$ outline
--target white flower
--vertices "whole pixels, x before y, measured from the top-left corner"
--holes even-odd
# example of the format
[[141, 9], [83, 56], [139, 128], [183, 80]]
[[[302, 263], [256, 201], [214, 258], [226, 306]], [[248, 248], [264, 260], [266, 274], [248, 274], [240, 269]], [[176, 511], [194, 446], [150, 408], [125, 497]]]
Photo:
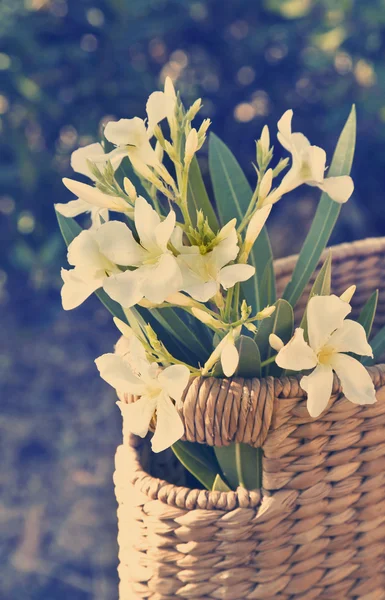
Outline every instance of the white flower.
[[156, 211], [147, 203], [145, 199], [139, 196], [135, 204], [135, 226], [141, 243], [137, 243], [127, 227], [124, 236], [109, 236], [103, 240], [102, 249], [104, 253], [110, 260], [119, 265], [136, 267], [135, 271], [128, 270], [123, 273], [112, 274], [104, 284], [104, 288], [110, 297], [126, 308], [131, 306], [144, 298], [156, 304], [161, 304], [169, 295], [181, 290], [182, 284], [182, 275], [177, 260], [167, 246], [175, 227], [175, 211], [170, 211], [167, 217], [162, 222]]
[[[166, 248], [175, 225], [175, 214], [172, 210], [162, 223], [159, 216], [142, 197], [138, 197], [135, 207], [135, 224], [141, 243], [136, 242], [130, 230], [124, 223], [113, 221], [103, 224], [96, 230], [82, 231], [68, 247], [68, 262], [76, 268], [69, 271], [62, 270], [63, 285], [62, 292], [63, 309], [73, 309], [80, 304], [95, 290], [102, 287], [110, 297], [120, 303], [123, 307], [128, 308], [145, 298], [157, 304], [163, 302], [168, 295], [179, 290], [182, 284], [182, 276], [176, 260], [172, 253]], [[117, 265], [137, 268], [122, 272]]]
[[151, 421], [156, 413], [156, 424], [155, 433], [152, 439], [152, 448], [154, 452], [160, 452], [169, 447], [182, 437], [184, 433], [184, 427], [176, 408], [181, 405], [183, 393], [188, 383], [190, 374], [188, 368], [183, 365], [173, 365], [162, 370], [157, 363], [151, 363], [147, 360], [143, 347], [135, 337], [124, 338], [124, 345], [117, 350], [122, 354], [105, 354], [96, 359], [95, 363], [103, 379], [118, 391], [119, 398], [126, 393], [140, 396], [139, 400], [129, 404], [119, 401], [117, 403], [121, 410], [125, 427], [134, 434], [143, 437], [147, 434]]
[[[130, 205], [123, 199], [118, 197], [106, 195], [93, 186], [67, 178], [63, 178], [63, 182], [66, 187], [78, 197], [78, 199], [65, 203], [59, 203], [55, 204], [56, 210], [65, 217], [75, 217], [86, 212], [91, 212], [92, 227], [97, 227], [109, 219], [108, 209], [120, 212], [132, 212]], [[87, 176], [93, 181], [96, 179], [90, 170], [87, 161], [95, 163], [97, 167], [102, 169], [107, 165], [108, 157], [103, 152], [103, 147], [98, 142], [78, 149], [71, 154], [71, 165], [74, 171]], [[122, 159], [118, 157], [112, 163], [114, 169], [118, 168]]]
[[239, 354], [234, 341], [239, 337], [242, 327], [241, 325], [233, 329], [231, 329], [216, 347], [206, 362], [202, 370], [202, 375], [206, 375], [218, 361], [220, 359], [223, 372], [226, 377], [231, 377], [237, 369], [239, 361]]
[[324, 191], [335, 201], [339, 203], [343, 203], [347, 201], [353, 192], [354, 186], [352, 179], [348, 176], [329, 177], [325, 179], [324, 176], [326, 165], [326, 153], [322, 148], [310, 145], [309, 140], [301, 133], [292, 133], [291, 128], [291, 122], [293, 114], [293, 110], [287, 110], [278, 123], [278, 139], [283, 147], [292, 154], [292, 165], [290, 170], [284, 177], [279, 187], [270, 194], [265, 200], [265, 204], [276, 202], [284, 194], [303, 184], [317, 187]]
[[304, 329], [297, 328], [293, 337], [279, 352], [276, 358], [277, 363], [281, 368], [299, 371], [315, 368], [311, 374], [302, 378], [300, 383], [302, 388], [306, 391], [308, 396], [307, 405], [310, 415], [316, 418], [326, 408], [332, 391], [334, 370], [340, 379], [343, 392], [347, 399], [358, 404], [371, 404], [376, 401], [375, 390], [371, 379], [365, 367], [354, 358], [344, 353], [351, 352], [360, 355], [373, 356], [372, 350], [367, 341], [364, 328], [359, 324], [351, 320], [343, 320], [351, 311], [351, 307], [348, 303], [334, 295], [329, 296], [315, 296], [310, 299], [307, 309], [309, 344], [304, 341]]
[[154, 150], [150, 144], [150, 140], [154, 133], [154, 128], [159, 122], [165, 118], [171, 120], [174, 114], [176, 99], [175, 92], [167, 77], [164, 92], [158, 91], [152, 93], [149, 97], [146, 105], [147, 119], [147, 125], [145, 120], [136, 117], [107, 123], [104, 132], [105, 138], [117, 147], [107, 156], [111, 159], [118, 157], [130, 156], [131, 161], [155, 167], [159, 165], [159, 161]]
[[177, 227], [173, 239], [173, 244], [180, 253], [177, 258], [183, 277], [183, 285], [181, 289], [189, 294], [195, 299], [201, 302], [206, 302], [215, 295], [221, 286], [225, 289], [231, 288], [238, 282], [245, 281], [254, 275], [255, 269], [252, 265], [240, 264], [227, 265], [237, 257], [239, 251], [238, 242], [234, 219], [223, 228], [218, 234], [219, 243], [210, 251], [202, 255], [198, 246], [187, 247], [182, 245], [182, 231]]

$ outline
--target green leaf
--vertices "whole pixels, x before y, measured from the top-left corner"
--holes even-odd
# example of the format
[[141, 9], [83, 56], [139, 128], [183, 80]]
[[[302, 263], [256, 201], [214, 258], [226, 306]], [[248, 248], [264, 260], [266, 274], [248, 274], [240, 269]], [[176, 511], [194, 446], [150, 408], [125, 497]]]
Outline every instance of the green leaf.
[[[146, 317], [156, 320], [166, 333], [177, 341], [181, 347], [185, 349], [184, 356], [191, 362], [197, 363], [199, 362], [204, 363], [211, 353], [211, 348], [200, 339], [196, 329], [188, 326], [174, 308], [152, 309], [148, 312], [147, 309], [138, 309], [143, 317], [146, 310]], [[167, 347], [165, 336], [163, 334], [159, 335], [156, 327], [153, 328]]]
[[[283, 293], [283, 298], [294, 306], [302, 294], [319, 261], [321, 255], [329, 239], [341, 209], [341, 205], [331, 199], [327, 194], [323, 193], [320, 200], [314, 219], [301, 251], [291, 279]], [[356, 113], [354, 104], [337, 144], [328, 175], [332, 176], [349, 175], [354, 155], [356, 132]]]
[[[314, 295], [330, 295], [331, 291], [331, 274], [332, 254], [330, 250], [326, 259], [315, 280], [309, 295], [307, 304]], [[307, 309], [307, 308], [306, 306], [300, 325], [300, 327], [304, 329], [304, 339], [308, 341]]]
[[228, 492], [232, 490], [231, 489], [225, 482], [221, 477], [219, 474], [217, 474], [214, 481], [212, 488], [212, 491]]
[[[260, 351], [262, 362], [270, 359], [276, 352], [271, 347], [269, 343], [269, 336], [273, 333], [282, 339], [285, 344], [290, 340], [293, 334], [294, 324], [294, 319], [293, 310], [290, 304], [286, 300], [280, 299], [275, 302], [276, 309], [272, 316], [262, 321], [257, 332], [254, 339]], [[265, 374], [280, 374], [281, 370], [275, 363], [264, 366]]]
[[369, 339], [371, 332], [376, 312], [378, 301], [379, 294], [379, 290], [377, 288], [372, 294], [362, 309], [357, 320], [364, 328], [366, 333], [367, 339]]
[[233, 490], [240, 486], [250, 491], [261, 488], [261, 481], [262, 471], [261, 467], [262, 449], [252, 447], [246, 444], [240, 443], [233, 443], [228, 446], [214, 447], [215, 453], [224, 476]]
[[[236, 216], [239, 225], [244, 216], [252, 197], [252, 190], [238, 162], [230, 150], [218, 137], [211, 133], [209, 140], [209, 163], [210, 171], [218, 213], [223, 226]], [[271, 277], [274, 281], [272, 257], [272, 252], [266, 228], [263, 228], [254, 245], [248, 261], [256, 268], [255, 276], [241, 285], [248, 304], [252, 306], [253, 312], [257, 312], [262, 308], [268, 305], [268, 294], [271, 294], [271, 287], [269, 291], [262, 287], [262, 279], [267, 265], [271, 272]]]
[[208, 220], [211, 229], [215, 232], [219, 229], [219, 223], [213, 207], [209, 199], [203, 179], [197, 158], [194, 156], [190, 166], [188, 182], [188, 204], [189, 212], [193, 225], [196, 225], [197, 210], [202, 210], [204, 215]]
[[[377, 307], [379, 293], [377, 289], [370, 297], [363, 307], [357, 320], [364, 328], [368, 339], [369, 339]], [[374, 357], [362, 357], [354, 356], [366, 366], [371, 365], [380, 360], [385, 351], [385, 327], [377, 333], [377, 334], [373, 339], [370, 344], [372, 348]]]
[[[218, 462], [227, 481], [234, 490], [240, 485], [249, 490], [259, 489], [261, 486], [261, 450], [242, 443], [234, 443], [228, 446], [216, 447], [214, 449]], [[245, 336], [240, 336], [235, 344], [239, 353], [239, 364], [234, 376], [247, 378], [251, 378], [260, 376], [260, 356], [258, 348], [256, 344], [252, 338]]]
[[273, 262], [273, 257], [267, 264], [266, 264], [261, 281], [260, 285], [262, 290], [264, 290], [265, 298], [265, 306], [269, 306], [275, 303], [276, 297], [276, 285], [274, 273]]
[[219, 470], [219, 466], [212, 447], [206, 446], [202, 444], [188, 442], [179, 440], [171, 446], [172, 450], [178, 459], [189, 472], [205, 487], [210, 491], [213, 487], [214, 483]]
[[368, 356], [369, 357], [363, 357], [361, 362], [366, 366], [372, 365], [379, 362], [383, 357], [385, 353], [385, 325], [374, 337], [370, 343], [373, 351], [373, 358]]

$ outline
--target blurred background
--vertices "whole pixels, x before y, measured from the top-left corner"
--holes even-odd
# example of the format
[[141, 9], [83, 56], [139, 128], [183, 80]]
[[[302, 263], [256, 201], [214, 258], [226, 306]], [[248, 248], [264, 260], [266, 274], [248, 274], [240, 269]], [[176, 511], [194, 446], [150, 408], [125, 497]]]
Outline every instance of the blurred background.
[[[95, 298], [71, 313], [62, 312], [60, 301], [60, 266], [65, 264], [65, 249], [54, 217], [53, 202], [66, 202], [71, 196], [61, 183], [62, 176], [72, 176], [68, 161], [73, 150], [97, 139], [102, 125], [110, 118], [144, 116], [145, 100], [170, 74], [187, 104], [200, 96], [203, 100], [202, 116], [213, 120], [212, 130], [231, 147], [252, 182], [255, 140], [266, 122], [275, 136], [276, 122], [287, 108], [294, 108], [294, 130], [303, 131], [313, 143], [325, 148], [329, 158], [353, 101], [358, 111], [358, 143], [353, 169], [356, 191], [342, 212], [333, 243], [385, 234], [384, 187], [385, 151], [385, 0], [262, 0], [190, 0], [0, 0], [0, 379], [1, 401], [0, 428], [1, 473], [0, 478], [0, 600], [113, 600], [117, 599], [115, 504], [112, 483], [114, 449], [121, 439], [120, 419], [112, 390], [98, 378], [93, 359], [111, 349], [116, 337], [111, 321]], [[270, 228], [276, 257], [296, 252], [301, 244], [317, 203], [317, 191], [305, 186], [293, 198], [276, 206]], [[206, 147], [201, 152], [202, 171], [207, 175]]]

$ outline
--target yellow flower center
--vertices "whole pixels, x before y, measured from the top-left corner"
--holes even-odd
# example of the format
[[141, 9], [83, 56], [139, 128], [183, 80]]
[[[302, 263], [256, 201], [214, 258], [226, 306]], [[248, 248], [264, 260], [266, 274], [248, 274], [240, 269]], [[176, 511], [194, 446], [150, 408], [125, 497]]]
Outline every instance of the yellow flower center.
[[327, 345], [322, 348], [318, 354], [318, 359], [319, 363], [325, 365], [329, 364], [332, 357], [335, 352], [335, 349], [331, 346], [327, 346]]

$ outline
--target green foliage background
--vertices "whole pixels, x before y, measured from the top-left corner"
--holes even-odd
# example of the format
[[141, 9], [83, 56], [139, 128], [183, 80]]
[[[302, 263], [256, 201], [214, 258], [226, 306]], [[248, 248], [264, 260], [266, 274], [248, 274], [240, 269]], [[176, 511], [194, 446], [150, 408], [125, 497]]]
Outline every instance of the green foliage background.
[[[201, 95], [204, 104], [203, 115], [213, 119], [213, 129], [232, 149], [251, 180], [253, 176], [254, 141], [266, 121], [274, 132], [278, 118], [289, 107], [295, 108], [295, 127], [330, 153], [353, 101], [358, 105], [358, 143], [353, 172], [356, 194], [343, 211], [335, 241], [381, 234], [385, 229], [383, 204], [385, 155], [385, 85], [384, 48], [385, 4], [380, 0], [365, 3], [355, 0], [266, 0], [262, 2], [209, 0], [2, 0], [0, 7], [0, 235], [2, 247], [0, 281], [3, 299], [27, 280], [38, 293], [58, 287], [58, 268], [65, 254], [55, 222], [53, 203], [67, 201], [70, 196], [60, 178], [70, 174], [69, 155], [78, 145], [95, 140], [107, 117], [144, 116], [144, 103], [150, 92], [160, 86], [165, 74], [172, 74], [187, 102]], [[278, 254], [295, 251], [300, 245], [300, 235], [288, 236], [287, 216], [292, 215], [291, 228], [306, 226], [315, 205], [313, 193], [306, 188], [298, 202], [277, 208], [273, 222], [273, 243]], [[203, 153], [202, 166], [207, 173], [207, 161]]]

